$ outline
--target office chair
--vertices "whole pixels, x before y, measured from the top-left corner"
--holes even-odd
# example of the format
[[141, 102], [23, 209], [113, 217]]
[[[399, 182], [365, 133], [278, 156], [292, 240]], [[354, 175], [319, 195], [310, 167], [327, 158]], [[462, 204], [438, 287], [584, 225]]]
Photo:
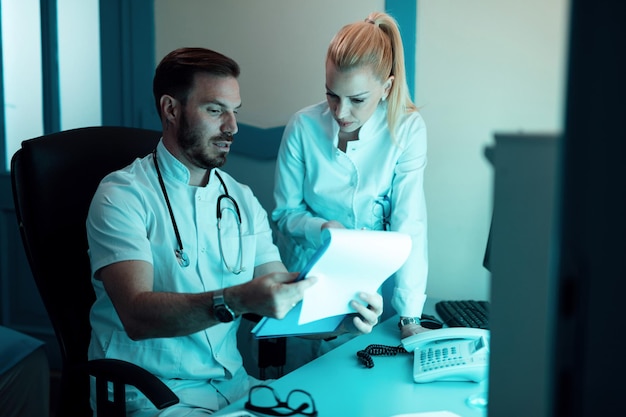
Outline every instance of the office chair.
[[[110, 359], [88, 361], [87, 354], [91, 330], [88, 315], [95, 296], [91, 283], [85, 224], [90, 201], [100, 181], [107, 173], [122, 167], [152, 151], [161, 136], [160, 131], [121, 127], [88, 127], [59, 132], [24, 141], [11, 160], [11, 175], [14, 204], [20, 232], [27, 259], [39, 293], [51, 321], [60, 348], [62, 363], [59, 401], [56, 416], [92, 416], [89, 400], [90, 374], [97, 380], [97, 410], [99, 416], [125, 416], [124, 385], [133, 385], [143, 392], [157, 408], [162, 409], [178, 402], [178, 398], [163, 382], [146, 370], [128, 362]], [[112, 384], [115, 392], [113, 400], [108, 399], [107, 384]]]

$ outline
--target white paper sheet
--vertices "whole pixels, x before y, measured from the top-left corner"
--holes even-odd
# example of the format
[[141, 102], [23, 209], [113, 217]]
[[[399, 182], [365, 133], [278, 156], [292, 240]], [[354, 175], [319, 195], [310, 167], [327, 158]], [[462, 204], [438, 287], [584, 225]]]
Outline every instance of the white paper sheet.
[[339, 229], [325, 229], [324, 236], [326, 243], [301, 272], [303, 279], [316, 276], [319, 281], [305, 292], [303, 300], [281, 320], [264, 317], [251, 332], [258, 338], [307, 334], [328, 333], [334, 331], [345, 315], [355, 311], [349, 305], [351, 300], [358, 299], [358, 292], [362, 291], [372, 293], [376, 292], [382, 283], [401, 267], [408, 257], [412, 243], [409, 235], [397, 232]]
[[325, 229], [329, 243], [325, 251], [306, 274], [306, 278], [315, 276], [319, 281], [305, 292], [298, 324], [304, 324], [327, 317], [355, 312], [349, 305], [350, 300], [355, 299], [359, 291], [374, 293], [386, 279], [399, 269], [406, 260], [411, 248], [411, 240], [409, 235], [397, 232], [341, 229]]

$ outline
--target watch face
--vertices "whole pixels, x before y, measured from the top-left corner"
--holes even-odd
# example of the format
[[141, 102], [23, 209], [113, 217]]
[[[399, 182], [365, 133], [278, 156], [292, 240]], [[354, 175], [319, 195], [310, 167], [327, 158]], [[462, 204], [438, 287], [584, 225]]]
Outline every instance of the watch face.
[[232, 322], [235, 318], [234, 312], [229, 308], [225, 302], [223, 294], [224, 290], [217, 290], [213, 295], [213, 313], [216, 319], [221, 322], [224, 323]]
[[419, 324], [420, 322], [414, 318], [412, 317], [404, 317], [406, 318], [401, 318], [398, 324], [398, 328], [399, 326], [400, 328], [408, 324]]
[[223, 305], [217, 305], [214, 309], [214, 314], [217, 319], [221, 322], [225, 323], [230, 322], [234, 320], [234, 317], [232, 313]]

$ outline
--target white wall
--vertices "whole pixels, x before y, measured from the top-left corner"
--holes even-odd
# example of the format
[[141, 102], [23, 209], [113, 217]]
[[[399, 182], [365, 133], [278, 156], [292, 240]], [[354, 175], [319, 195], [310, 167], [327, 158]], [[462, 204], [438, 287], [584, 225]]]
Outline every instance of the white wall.
[[418, 0], [416, 96], [429, 130], [429, 162], [425, 184], [429, 213], [430, 263], [429, 294], [434, 297], [455, 298], [472, 297], [483, 298], [489, 295], [489, 277], [482, 265], [492, 206], [492, 168], [484, 156], [484, 148], [493, 142], [493, 133], [497, 131], [561, 131], [563, 114], [568, 8], [568, 0], [480, 0], [466, 1], [444, 0]]
[[[489, 277], [482, 264], [491, 213], [492, 169], [483, 155], [485, 146], [491, 144], [494, 131], [561, 131], [566, 41], [567, 0], [465, 0], [418, 0], [417, 25], [416, 103], [420, 106], [429, 130], [429, 161], [425, 183], [429, 214], [430, 270], [428, 292], [431, 297], [488, 299], [489, 295]], [[227, 2], [216, 0], [155, 0], [157, 61], [170, 50], [182, 46], [203, 46], [218, 50], [236, 59], [242, 66], [241, 84], [243, 104], [239, 121], [261, 127], [283, 126], [291, 114], [304, 106], [324, 99], [324, 58], [327, 45], [336, 31], [345, 24], [365, 18], [372, 10], [384, 10], [384, 0], [263, 0], [232, 0]]]
[[243, 106], [239, 113], [240, 122], [263, 128], [285, 125], [291, 114], [301, 107], [325, 99], [324, 61], [327, 46], [335, 32], [342, 26], [355, 20], [364, 19], [371, 11], [384, 9], [384, 0], [228, 0], [155, 0], [156, 61], [173, 49], [183, 46], [203, 46], [219, 51], [236, 60], [242, 68], [240, 82]]

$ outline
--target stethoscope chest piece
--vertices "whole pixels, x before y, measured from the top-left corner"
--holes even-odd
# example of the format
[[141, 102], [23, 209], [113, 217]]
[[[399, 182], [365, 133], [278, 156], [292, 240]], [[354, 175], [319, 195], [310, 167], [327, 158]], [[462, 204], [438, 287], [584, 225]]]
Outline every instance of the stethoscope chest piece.
[[[224, 194], [220, 195], [217, 200], [216, 209], [219, 249], [222, 260], [226, 269], [232, 273], [237, 275], [246, 270], [243, 264], [242, 233], [241, 228], [241, 214], [237, 203], [234, 198], [228, 194], [228, 190], [224, 182], [219, 173], [215, 172], [216, 176], [220, 182], [224, 190]], [[221, 227], [222, 213], [222, 200], [228, 200], [234, 208], [225, 208], [223, 209], [231, 211], [235, 214], [239, 240], [238, 251], [239, 266], [236, 268], [229, 266], [224, 256], [222, 245], [222, 231]], [[188, 256], [183, 249], [183, 245], [165, 185], [157, 160], [157, 150], [153, 150], [153, 160], [159, 182], [170, 216], [173, 228], [176, 236], [178, 247], [175, 251], [176, 258], [180, 266], [184, 268], [190, 266], [190, 261]]]
[[176, 257], [180, 266], [183, 267], [188, 267], [190, 264], [189, 258], [188, 256], [184, 251], [180, 249], [176, 249], [175, 251]]

